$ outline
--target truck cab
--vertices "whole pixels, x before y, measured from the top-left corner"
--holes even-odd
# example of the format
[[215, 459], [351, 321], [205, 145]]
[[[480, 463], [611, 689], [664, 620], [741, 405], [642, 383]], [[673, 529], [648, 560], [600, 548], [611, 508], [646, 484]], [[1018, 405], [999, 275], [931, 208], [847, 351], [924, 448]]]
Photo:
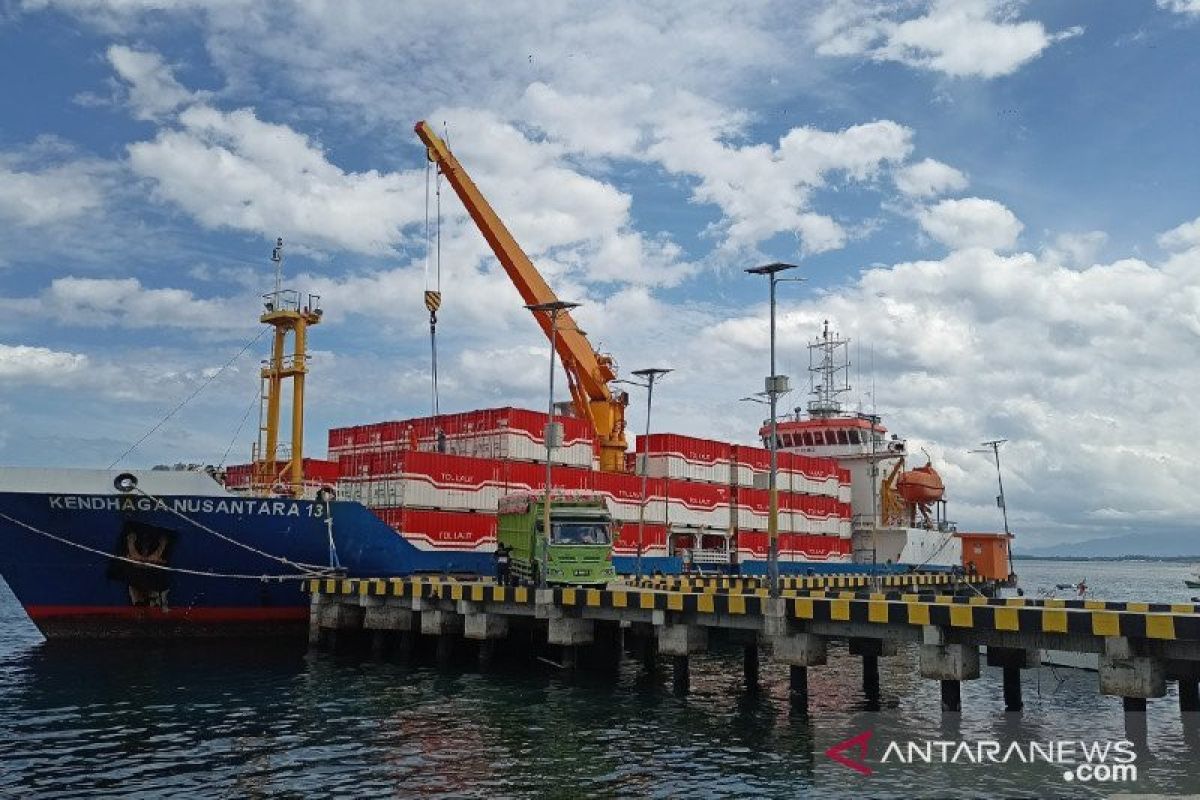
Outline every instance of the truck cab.
[[501, 498], [498, 508], [497, 544], [510, 549], [510, 574], [518, 580], [538, 584], [544, 576], [547, 584], [601, 586], [615, 578], [612, 556], [613, 523], [604, 496], [592, 493], [559, 491], [552, 494], [550, 500], [550, 531], [548, 537], [544, 529], [545, 494], [535, 492], [520, 492]]

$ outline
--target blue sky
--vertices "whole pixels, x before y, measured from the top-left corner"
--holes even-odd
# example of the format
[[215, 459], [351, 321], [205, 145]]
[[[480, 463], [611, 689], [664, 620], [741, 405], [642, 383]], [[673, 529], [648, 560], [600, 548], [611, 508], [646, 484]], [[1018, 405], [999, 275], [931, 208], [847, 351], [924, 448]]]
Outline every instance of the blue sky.
[[[329, 314], [312, 336], [316, 354], [308, 409], [310, 454], [323, 452], [325, 427], [424, 413], [429, 406], [428, 341], [423, 307], [425, 155], [411, 128], [422, 117], [447, 126], [452, 147], [562, 297], [581, 301], [580, 324], [627, 369], [665, 364], [677, 370], [656, 394], [656, 428], [752, 442], [758, 410], [736, 400], [758, 388], [765, 368], [765, 287], [740, 271], [768, 259], [800, 262], [809, 283], [781, 289], [781, 363], [804, 386], [805, 344], [826, 317], [854, 340], [856, 403], [873, 404], [941, 468], [963, 527], [995, 527], [990, 464], [966, 451], [985, 438], [1006, 437], [1014, 518], [1031, 545], [1193, 525], [1191, 434], [1200, 382], [1191, 372], [1200, 330], [1200, 46], [1200, 5], [1194, 0], [1133, 0], [1118, 4], [835, 0], [743, 6], [733, 3], [562, 5], [464, 3], [451, 20], [434, 4], [29, 0], [0, 6], [0, 382], [0, 464], [106, 466], [255, 335], [259, 293], [270, 285], [270, 241], [285, 237], [289, 282], [321, 292]], [[443, 197], [442, 405], [447, 409], [542, 404], [546, 345], [450, 190]], [[129, 464], [245, 458], [256, 415], [234, 435], [256, 392], [256, 346], [127, 458]]]

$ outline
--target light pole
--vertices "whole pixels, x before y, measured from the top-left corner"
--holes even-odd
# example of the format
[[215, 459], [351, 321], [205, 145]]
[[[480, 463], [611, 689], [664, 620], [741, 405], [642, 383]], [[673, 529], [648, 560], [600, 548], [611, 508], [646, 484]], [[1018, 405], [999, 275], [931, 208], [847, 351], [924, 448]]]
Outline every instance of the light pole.
[[658, 378], [674, 370], [667, 368], [648, 368], [633, 371], [632, 374], [644, 379], [646, 383], [640, 383], [632, 381], [621, 381], [625, 383], [640, 386], [647, 389], [646, 421], [641, 472], [641, 491], [635, 573], [639, 580], [642, 576], [642, 555], [644, 547], [644, 536], [645, 514], [647, 499], [647, 486], [648, 472], [647, 468], [648, 454], [648, 438], [650, 434], [650, 423], [654, 382]]
[[769, 541], [768, 562], [768, 576], [770, 595], [775, 598], [780, 595], [778, 553], [778, 502], [777, 477], [777, 398], [789, 391], [787, 376], [776, 374], [775, 349], [776, 285], [781, 279], [777, 277], [780, 272], [797, 268], [797, 265], [776, 262], [762, 266], [745, 269], [748, 274], [765, 275], [769, 278], [770, 330], [770, 373], [766, 379], [765, 388], [770, 407], [770, 436], [769, 509], [768, 532]]
[[981, 443], [981, 446], [988, 449], [970, 451], [985, 454], [990, 450], [993, 454], [997, 473], [999, 492], [997, 503], [1001, 507], [1005, 536], [1006, 552], [1009, 559], [1009, 569], [1012, 570], [1011, 551], [1011, 535], [1007, 515], [1007, 510], [1002, 478], [999, 454], [999, 449], [1002, 444], [1006, 443], [1008, 439], [997, 439]]
[[[563, 438], [561, 424], [554, 422], [554, 376], [555, 372], [557, 320], [561, 313], [577, 308], [581, 304], [564, 301], [553, 301], [539, 304], [529, 304], [525, 307], [534, 313], [541, 312], [550, 315], [551, 325], [549, 371], [549, 389], [548, 416], [544, 434], [546, 449], [546, 472], [543, 517], [543, 538], [548, 546], [551, 533], [552, 449], [560, 444]], [[538, 569], [538, 584], [541, 589], [546, 586], [546, 576], [544, 570]], [[537, 563], [532, 553], [530, 559]]]

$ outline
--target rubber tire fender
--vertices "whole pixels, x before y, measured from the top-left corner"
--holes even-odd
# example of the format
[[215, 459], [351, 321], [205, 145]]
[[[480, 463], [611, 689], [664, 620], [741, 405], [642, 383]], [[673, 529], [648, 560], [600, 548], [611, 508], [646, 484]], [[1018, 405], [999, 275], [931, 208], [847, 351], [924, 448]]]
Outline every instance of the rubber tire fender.
[[138, 478], [133, 474], [128, 472], [124, 472], [119, 474], [114, 478], [113, 483], [114, 488], [119, 492], [126, 494], [135, 490], [138, 485]]

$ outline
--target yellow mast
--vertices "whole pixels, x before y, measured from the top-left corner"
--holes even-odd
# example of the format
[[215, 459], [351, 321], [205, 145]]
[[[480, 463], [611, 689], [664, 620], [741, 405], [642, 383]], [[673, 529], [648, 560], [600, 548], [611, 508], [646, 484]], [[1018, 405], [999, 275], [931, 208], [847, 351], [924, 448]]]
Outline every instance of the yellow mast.
[[[307, 372], [307, 328], [321, 322], [320, 296], [282, 288], [282, 260], [283, 239], [278, 239], [271, 256], [276, 268], [274, 291], [263, 295], [264, 309], [260, 322], [274, 327], [271, 357], [260, 372], [265, 391], [263, 398], [265, 416], [254, 451], [253, 490], [258, 493], [276, 493], [280, 485], [285, 486], [289, 494], [299, 497], [303, 490], [303, 437], [305, 376]], [[292, 381], [291, 442], [287, 451], [280, 453], [279, 432], [283, 383], [289, 377]], [[285, 356], [288, 333], [294, 336], [292, 356]]]

